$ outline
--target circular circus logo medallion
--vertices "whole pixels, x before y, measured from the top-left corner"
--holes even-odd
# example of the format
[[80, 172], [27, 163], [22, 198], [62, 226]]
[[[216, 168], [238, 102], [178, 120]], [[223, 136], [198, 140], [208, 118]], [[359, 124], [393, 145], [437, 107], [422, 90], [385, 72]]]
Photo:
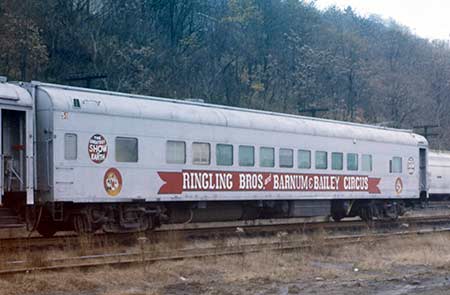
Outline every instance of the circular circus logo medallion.
[[397, 194], [400, 194], [401, 193], [403, 189], [403, 185], [402, 181], [400, 177], [399, 176], [396, 180], [395, 185], [395, 190]]
[[414, 159], [413, 157], [409, 157], [407, 164], [407, 167], [409, 175], [413, 175], [415, 170], [415, 164]]
[[119, 171], [115, 168], [111, 168], [106, 171], [106, 172], [104, 176], [104, 188], [108, 195], [112, 196], [116, 196], [121, 192], [122, 186], [122, 177]]
[[95, 163], [99, 164], [103, 162], [106, 158], [108, 153], [108, 147], [106, 139], [101, 135], [99, 134], [95, 134], [90, 138], [88, 146], [88, 151], [90, 159]]

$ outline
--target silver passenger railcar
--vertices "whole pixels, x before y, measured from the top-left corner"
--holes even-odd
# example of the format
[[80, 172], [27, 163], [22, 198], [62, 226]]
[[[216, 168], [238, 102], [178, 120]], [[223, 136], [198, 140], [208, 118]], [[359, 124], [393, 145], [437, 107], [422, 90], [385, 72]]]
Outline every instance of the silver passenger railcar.
[[430, 150], [429, 155], [428, 175], [429, 183], [429, 194], [431, 200], [448, 200], [450, 197], [450, 152], [446, 151]]
[[[58, 230], [74, 229], [83, 233], [100, 229], [113, 232], [143, 230], [156, 226], [161, 222], [179, 222], [330, 215], [336, 220], [349, 216], [360, 216], [366, 219], [377, 218], [394, 218], [403, 212], [405, 202], [427, 197], [427, 141], [421, 136], [408, 131], [358, 124], [222, 106], [33, 82], [18, 86], [7, 83], [1, 83], [0, 98], [10, 88], [16, 89], [18, 100], [25, 103], [24, 137], [20, 142], [26, 144], [21, 156], [23, 175], [28, 175], [20, 188], [6, 190], [2, 202], [17, 206], [18, 194], [25, 191], [30, 209], [40, 205], [41, 210], [31, 210], [30, 219], [38, 220], [38, 231], [47, 236]], [[13, 142], [4, 140], [2, 154], [7, 157], [7, 152]], [[8, 107], [2, 98], [0, 106], [5, 114]], [[3, 126], [3, 134], [8, 132]]]

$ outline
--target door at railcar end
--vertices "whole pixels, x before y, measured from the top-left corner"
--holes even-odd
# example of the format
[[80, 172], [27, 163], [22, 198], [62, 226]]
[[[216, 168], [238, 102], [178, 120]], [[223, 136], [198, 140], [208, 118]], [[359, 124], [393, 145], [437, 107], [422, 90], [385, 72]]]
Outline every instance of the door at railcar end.
[[23, 209], [26, 205], [30, 205], [34, 204], [34, 155], [34, 107], [32, 97], [28, 91], [19, 85], [7, 82], [6, 77], [0, 77], [0, 207], [8, 207], [14, 209]]
[[419, 184], [420, 198], [422, 199], [426, 199], [428, 198], [427, 175], [427, 150], [424, 148], [420, 148], [419, 151]]
[[27, 111], [21, 110], [6, 109], [1, 107], [0, 113], [1, 129], [0, 143], [1, 151], [0, 187], [2, 196], [2, 203], [9, 207], [27, 203], [27, 193], [34, 193], [29, 191], [32, 181], [29, 171], [32, 167], [30, 151], [32, 154], [32, 144], [28, 144], [30, 140], [27, 135]]
[[34, 138], [34, 130], [33, 125], [34, 119], [34, 109], [32, 97], [25, 89], [16, 84], [8, 83], [4, 77], [0, 77], [0, 228], [7, 228], [22, 227], [24, 214], [27, 206], [34, 204]]

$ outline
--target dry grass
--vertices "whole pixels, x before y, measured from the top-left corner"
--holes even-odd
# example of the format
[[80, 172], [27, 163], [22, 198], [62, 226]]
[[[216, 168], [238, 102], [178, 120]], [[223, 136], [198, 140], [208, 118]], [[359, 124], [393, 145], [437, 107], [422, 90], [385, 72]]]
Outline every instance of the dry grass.
[[152, 245], [159, 244], [162, 248], [174, 250], [175, 249], [180, 249], [186, 246], [186, 238], [184, 233], [180, 231], [168, 231], [166, 232], [165, 232], [163, 237], [157, 243], [153, 242]]
[[[388, 272], [397, 266], [425, 266], [438, 269], [450, 269], [450, 234], [421, 236], [406, 238], [393, 238], [383, 241], [370, 241], [359, 244], [336, 246], [329, 246], [325, 241], [325, 234], [321, 232], [310, 236], [281, 234], [270, 239], [284, 243], [305, 239], [313, 244], [311, 248], [292, 251], [270, 251], [232, 256], [215, 257], [204, 259], [156, 263], [126, 268], [103, 268], [90, 271], [73, 270], [61, 272], [20, 275], [0, 279], [0, 294], [10, 295], [27, 294], [45, 294], [49, 292], [76, 292], [89, 291], [98, 294], [121, 294], [130, 295], [153, 294], [163, 294], [168, 286], [183, 288], [183, 284], [194, 286], [204, 286], [219, 282], [223, 284], [256, 280], [282, 281], [287, 282], [295, 280], [333, 279], [345, 277], [362, 276], [371, 276], [371, 272]], [[183, 236], [173, 234], [158, 242], [146, 240], [144, 246], [146, 251], [160, 252], [175, 248], [213, 245], [218, 247], [257, 242], [259, 238], [247, 238], [243, 237], [227, 239], [220, 237], [207, 241], [187, 241]], [[45, 262], [44, 257], [62, 256], [62, 252], [44, 252], [17, 255], [27, 260], [29, 265], [38, 266]], [[73, 255], [81, 253], [90, 254], [94, 251], [105, 251], [105, 248], [99, 249], [87, 239], [83, 249], [70, 251], [65, 255]], [[126, 249], [121, 246], [104, 242], [104, 246], [115, 251], [139, 251], [139, 244]], [[196, 289], [190, 293], [203, 293]], [[357, 267], [359, 272], [354, 272]], [[0, 257], [0, 261], [6, 257]]]
[[347, 254], [347, 259], [350, 259], [349, 254], [354, 253], [361, 258], [361, 266], [372, 269], [381, 269], [395, 265], [413, 265], [428, 266], [438, 268], [446, 268], [450, 267], [450, 234], [434, 234], [434, 235], [419, 237], [420, 236], [401, 239], [393, 239], [377, 244], [372, 247], [357, 247], [356, 245], [349, 247], [343, 252]]

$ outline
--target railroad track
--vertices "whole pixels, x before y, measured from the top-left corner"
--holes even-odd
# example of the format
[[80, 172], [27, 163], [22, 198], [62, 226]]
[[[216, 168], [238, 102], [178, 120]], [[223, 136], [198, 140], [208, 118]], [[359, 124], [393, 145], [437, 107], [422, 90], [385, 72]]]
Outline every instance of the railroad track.
[[308, 233], [320, 230], [329, 234], [334, 233], [347, 233], [358, 232], [368, 229], [382, 231], [386, 231], [407, 226], [412, 226], [416, 227], [450, 225], [450, 214], [448, 215], [431, 216], [403, 217], [394, 221], [376, 221], [369, 224], [360, 220], [352, 220], [340, 222], [330, 222], [319, 219], [311, 221], [278, 219], [237, 222], [224, 222], [189, 224], [167, 225], [155, 231], [147, 233], [119, 234], [95, 234], [91, 236], [81, 237], [74, 234], [71, 234], [49, 238], [39, 237], [23, 237], [0, 239], [0, 248], [2, 252], [15, 251], [22, 249], [53, 249], [76, 248], [80, 246], [80, 243], [88, 243], [101, 247], [113, 243], [125, 245], [135, 245], [141, 236], [153, 241], [164, 240], [167, 235], [178, 235], [184, 239], [206, 239], [224, 237], [236, 236], [237, 228], [240, 232], [238, 234], [246, 237], [266, 235], [273, 235], [282, 232], [290, 233], [294, 232], [301, 233]]
[[[88, 255], [75, 257], [59, 258], [50, 259], [43, 261], [41, 266], [27, 267], [27, 261], [11, 261], [6, 264], [10, 268], [0, 270], [0, 276], [10, 275], [42, 271], [54, 271], [68, 269], [80, 269], [109, 266], [123, 266], [164, 261], [170, 261], [211, 257], [238, 255], [243, 255], [265, 251], [290, 251], [314, 247], [316, 241], [307, 239], [297, 240], [284, 239], [285, 236], [281, 235], [279, 241], [275, 241], [252, 243], [237, 243], [227, 246], [220, 246], [180, 249], [165, 251], [150, 252], [144, 250], [131, 253], [119, 253], [95, 255]], [[394, 236], [403, 237], [421, 234], [420, 235], [450, 232], [450, 227], [443, 227], [441, 228], [413, 230], [408, 230], [386, 233], [371, 233], [347, 235], [341, 235], [326, 237], [321, 241], [321, 246], [329, 247], [347, 244], [368, 242], [372, 243], [381, 241]]]
[[428, 201], [430, 202], [426, 203], [425, 209], [437, 210], [441, 210], [449, 209], [450, 207], [450, 201]]
[[[156, 236], [160, 235], [165, 232], [172, 231], [199, 234], [203, 232], [207, 234], [213, 229], [218, 233], [232, 232], [238, 227], [259, 231], [258, 227], [264, 226], [268, 232], [274, 230], [279, 230], [279, 227], [294, 227], [296, 231], [301, 227], [306, 230], [319, 227], [326, 228], [334, 228], [338, 227], [345, 228], [357, 228], [366, 227], [367, 224], [359, 220], [352, 219], [347, 219], [343, 222], [332, 224], [324, 217], [318, 217], [314, 218], [301, 218], [279, 219], [265, 219], [241, 221], [200, 223], [178, 224], [163, 225], [149, 234]], [[58, 247], [58, 245], [77, 241], [80, 238], [72, 232], [62, 232], [57, 236], [49, 238], [33, 235], [29, 237], [27, 232], [22, 231], [21, 235], [9, 233], [14, 237], [0, 237], [0, 248], [14, 248], [26, 246], [45, 247]], [[427, 203], [425, 208], [432, 211], [439, 210], [448, 211], [450, 217], [450, 201], [434, 201]], [[137, 234], [110, 234], [98, 233], [92, 236], [96, 238], [104, 237], [121, 240], [128, 240], [133, 237]], [[425, 209], [421, 208], [409, 211], [426, 222], [435, 217], [424, 216], [419, 214]], [[416, 222], [413, 215], [409, 217], [402, 217], [396, 222]], [[440, 215], [435, 218], [445, 218], [446, 215]], [[377, 222], [385, 226], [388, 222]], [[432, 212], [433, 215], [437, 213]]]

